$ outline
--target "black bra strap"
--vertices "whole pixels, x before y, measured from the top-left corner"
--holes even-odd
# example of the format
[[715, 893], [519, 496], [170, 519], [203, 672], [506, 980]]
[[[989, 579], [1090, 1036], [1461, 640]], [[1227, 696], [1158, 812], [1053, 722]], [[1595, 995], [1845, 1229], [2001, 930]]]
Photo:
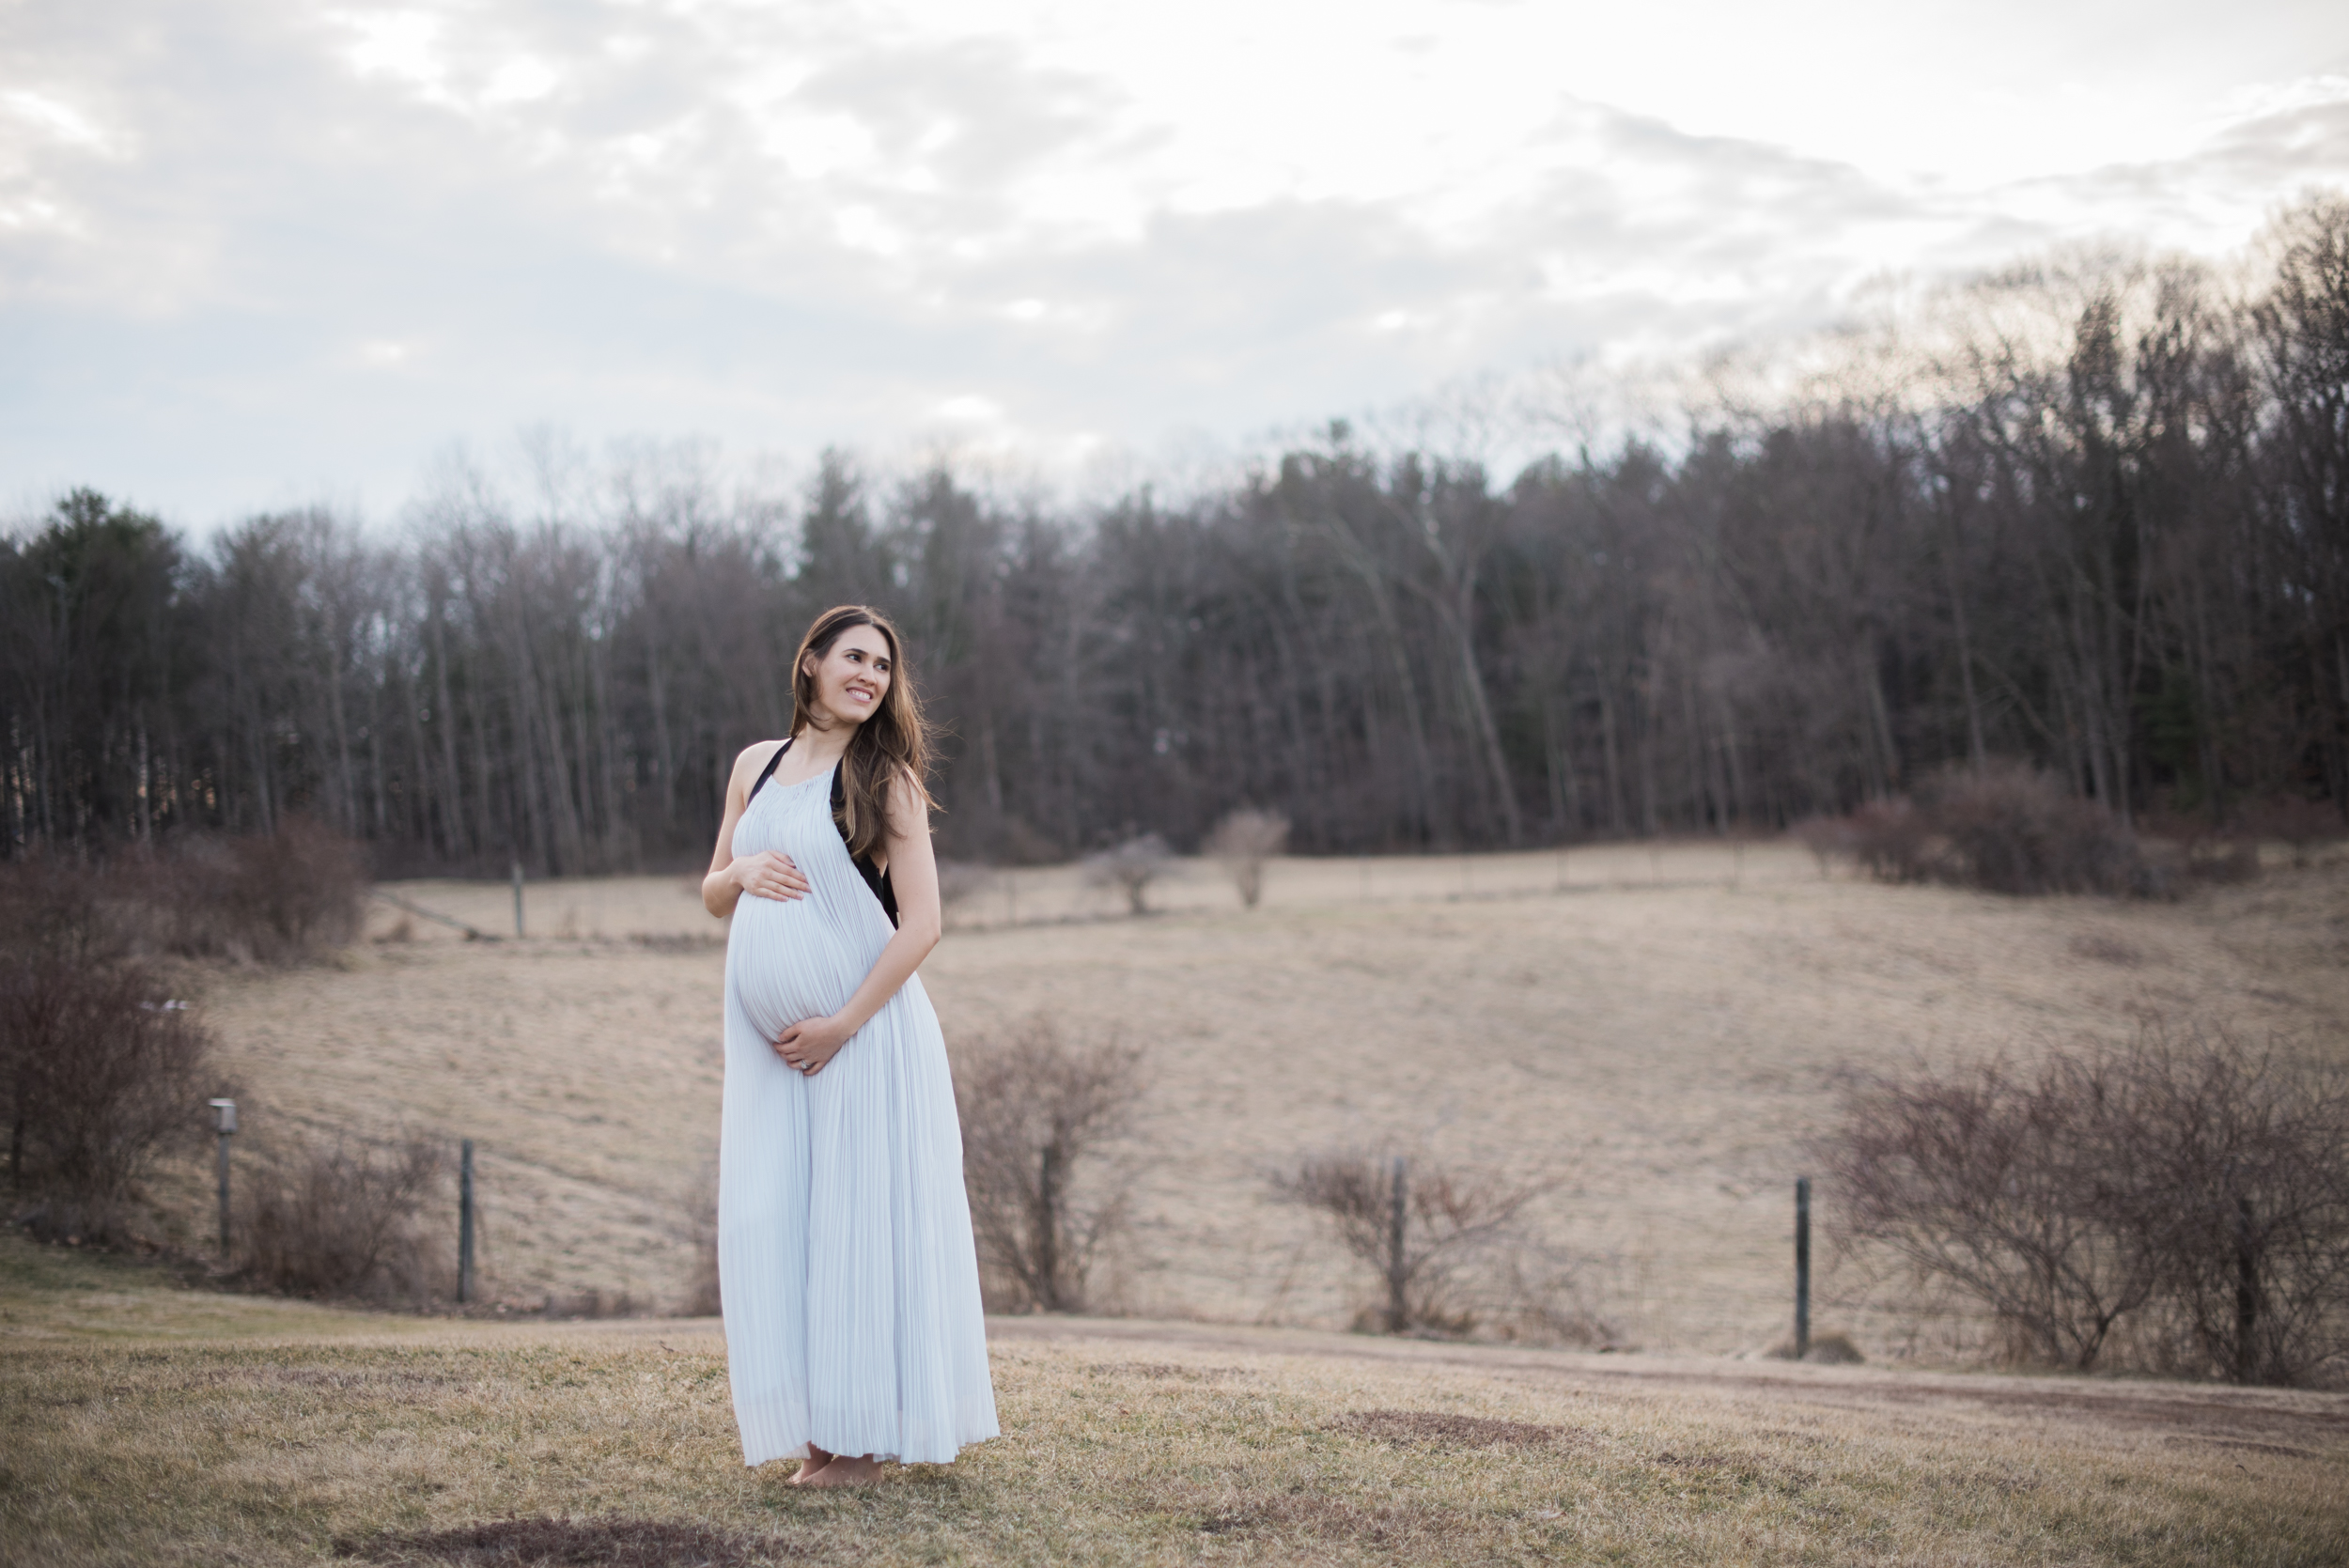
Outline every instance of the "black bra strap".
[[792, 739], [787, 737], [776, 750], [746, 796], [745, 807], [774, 773], [784, 754], [791, 747]]
[[[887, 871], [878, 868], [870, 852], [864, 855], [852, 857], [852, 863], [871, 891], [894, 926], [900, 925], [900, 914], [892, 881]], [[847, 831], [843, 819], [846, 801], [844, 776], [845, 768], [835, 768], [831, 789], [831, 807], [845, 842]]]

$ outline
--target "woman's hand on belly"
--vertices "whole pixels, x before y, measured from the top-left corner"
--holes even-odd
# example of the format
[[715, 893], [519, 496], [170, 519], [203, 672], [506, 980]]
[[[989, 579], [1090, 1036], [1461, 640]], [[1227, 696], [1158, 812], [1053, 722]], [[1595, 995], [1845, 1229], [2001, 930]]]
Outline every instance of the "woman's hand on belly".
[[819, 1071], [846, 1044], [854, 1032], [834, 1017], [827, 1017], [803, 1020], [784, 1031], [773, 1048], [788, 1066], [811, 1076]]
[[743, 893], [781, 902], [805, 897], [810, 891], [810, 883], [788, 855], [776, 851], [764, 851], [735, 859], [728, 867], [728, 874]]

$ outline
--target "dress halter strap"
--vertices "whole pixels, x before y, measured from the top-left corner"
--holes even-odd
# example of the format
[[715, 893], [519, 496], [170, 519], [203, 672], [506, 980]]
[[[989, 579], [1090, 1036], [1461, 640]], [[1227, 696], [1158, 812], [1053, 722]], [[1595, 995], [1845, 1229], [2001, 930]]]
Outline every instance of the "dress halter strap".
[[[894, 927], [900, 924], [899, 909], [889, 872], [878, 867], [869, 853], [852, 857], [852, 862]], [[830, 794], [830, 803], [836, 826], [840, 828], [845, 844], [848, 835], [842, 818], [846, 800], [845, 784], [840, 766], [834, 766]], [[794, 737], [784, 739], [760, 773], [745, 799], [745, 808], [774, 773], [784, 754], [793, 744]]]
[[758, 776], [745, 799], [745, 807], [774, 773], [785, 753], [789, 751], [795, 737], [786, 737], [776, 750]]

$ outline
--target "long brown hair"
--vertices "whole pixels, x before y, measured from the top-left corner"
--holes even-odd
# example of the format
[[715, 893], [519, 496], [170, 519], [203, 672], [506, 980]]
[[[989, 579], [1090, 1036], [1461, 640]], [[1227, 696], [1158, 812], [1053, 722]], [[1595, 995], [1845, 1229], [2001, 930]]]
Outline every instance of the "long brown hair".
[[835, 815], [852, 858], [865, 856], [883, 838], [888, 827], [888, 799], [893, 783], [900, 775], [911, 778], [926, 808], [935, 808], [926, 787], [931, 728], [924, 717], [895, 629], [886, 617], [866, 606], [843, 604], [818, 615], [803, 639], [793, 663], [791, 736], [795, 737], [808, 725], [816, 693], [811, 663], [820, 663], [842, 634], [858, 626], [874, 627], [887, 642], [891, 664], [890, 679], [877, 710], [857, 726], [840, 762], [843, 801]]

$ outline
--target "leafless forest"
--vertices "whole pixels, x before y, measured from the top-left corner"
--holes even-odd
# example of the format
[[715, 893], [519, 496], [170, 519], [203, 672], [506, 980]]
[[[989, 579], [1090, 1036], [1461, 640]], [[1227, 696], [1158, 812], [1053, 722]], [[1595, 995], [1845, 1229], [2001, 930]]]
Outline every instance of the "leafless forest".
[[1173, 507], [1143, 492], [1083, 517], [990, 500], [947, 467], [886, 480], [830, 454], [804, 497], [725, 496], [687, 462], [622, 460], [587, 474], [551, 461], [526, 499], [458, 476], [424, 496], [397, 536], [366, 534], [323, 511], [256, 517], [199, 545], [84, 490], [0, 546], [0, 801], [8, 852], [267, 830], [303, 813], [372, 842], [381, 871], [527, 865], [557, 875], [666, 863], [706, 849], [735, 750], [786, 724], [788, 653], [813, 613], [843, 599], [879, 604], [910, 633], [911, 665], [948, 733], [939, 790], [948, 849], [969, 859], [1051, 860], [1148, 831], [1187, 847], [1242, 804], [1283, 813], [1302, 851], [1528, 844], [1612, 835], [1766, 830], [1902, 791], [1952, 762], [2028, 757], [2126, 820], [2155, 810], [2221, 820], [2279, 801], [2349, 803], [2349, 201], [2331, 195], [2289, 210], [2240, 267], [2059, 257], [1940, 293], [1882, 332], [1813, 345], [1826, 370], [1769, 397], [1693, 402], [1673, 439], [1547, 457], [1508, 479], [1441, 451], [1375, 452], [1335, 426], [1213, 496]]

